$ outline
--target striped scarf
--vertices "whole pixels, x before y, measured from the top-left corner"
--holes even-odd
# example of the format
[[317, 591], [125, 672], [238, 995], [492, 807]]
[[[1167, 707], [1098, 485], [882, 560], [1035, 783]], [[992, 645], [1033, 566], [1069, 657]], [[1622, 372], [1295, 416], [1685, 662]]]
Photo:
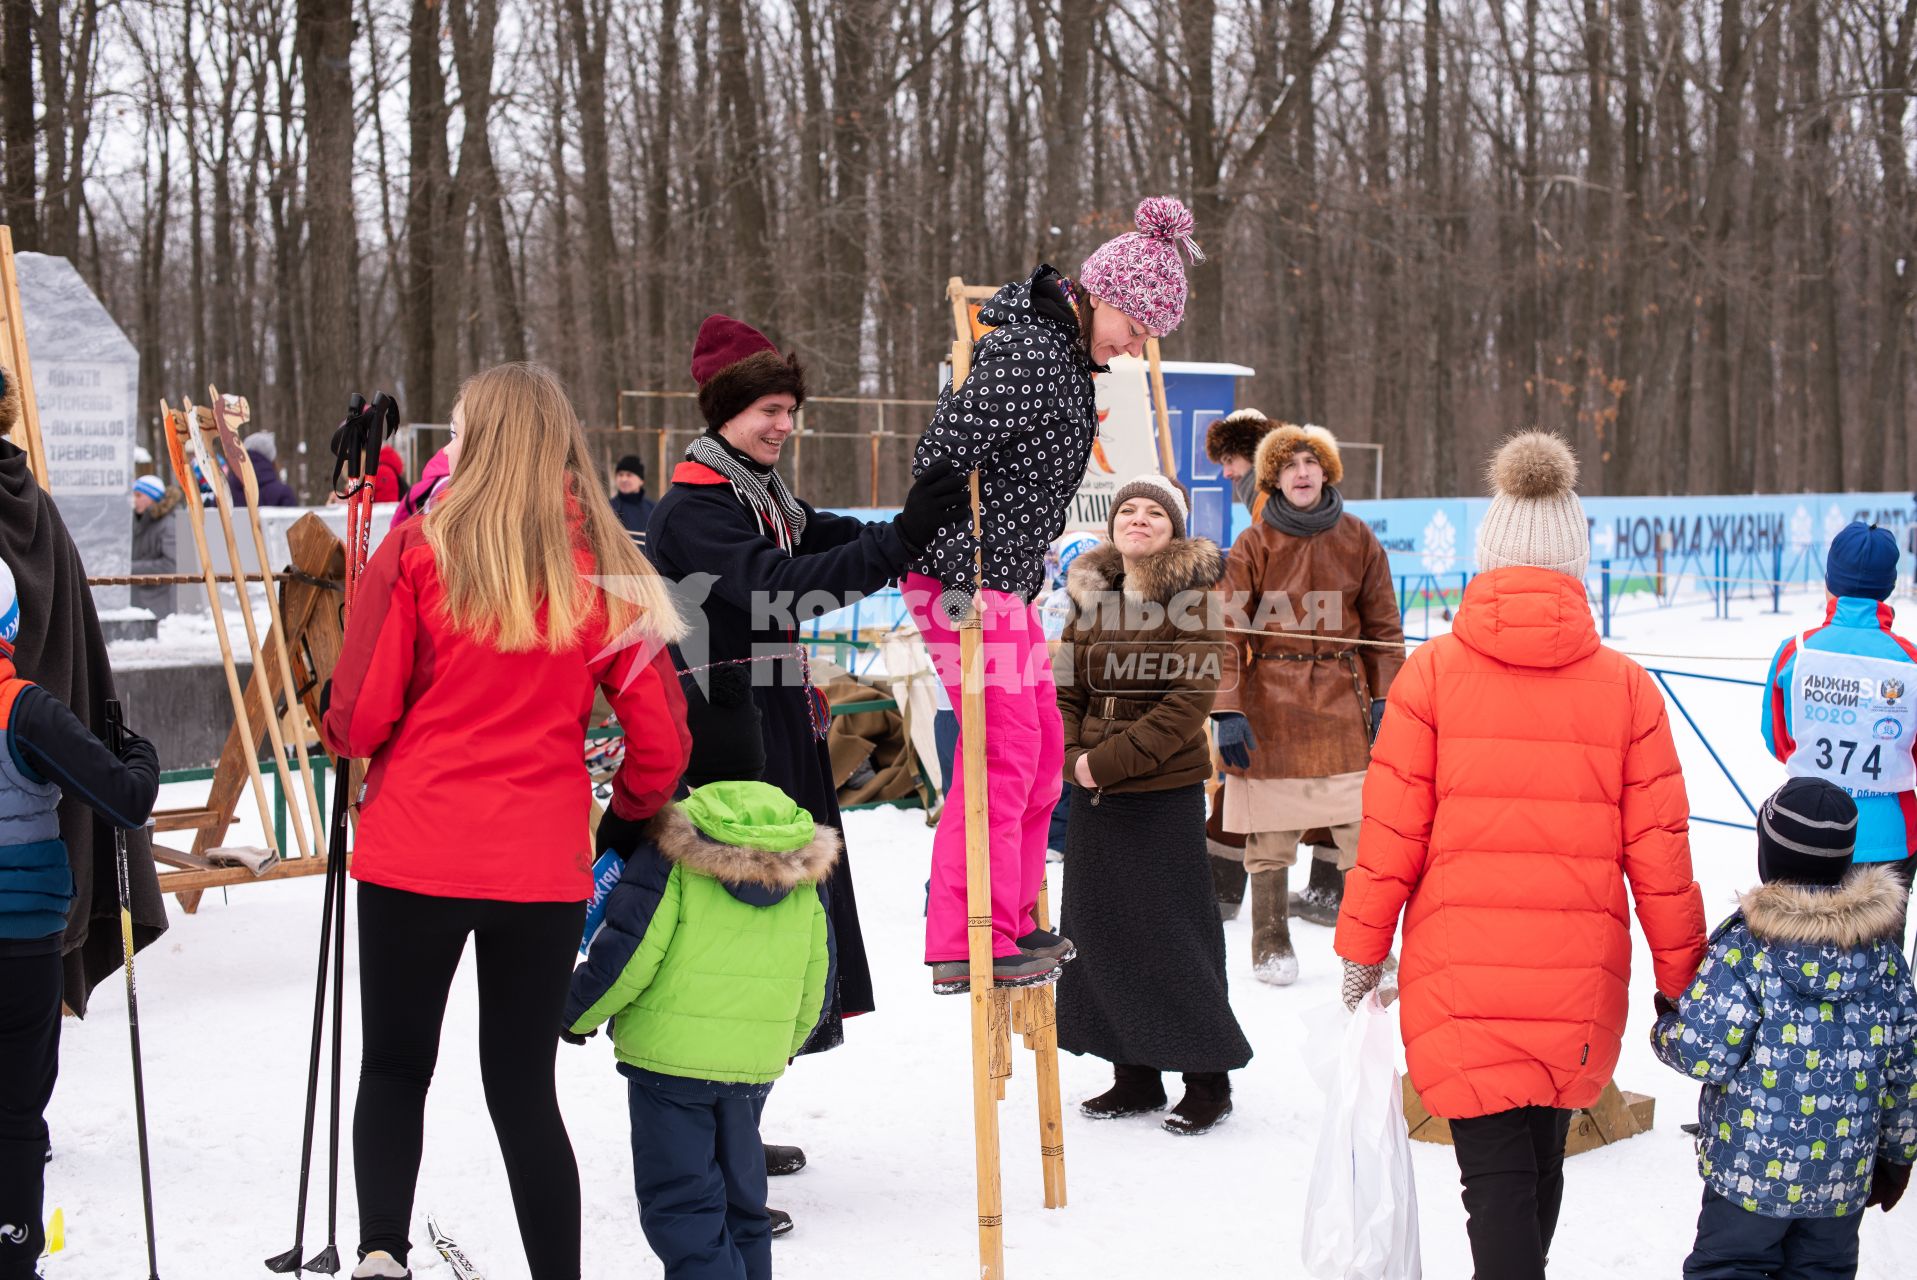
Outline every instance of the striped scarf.
[[766, 525], [778, 546], [790, 556], [803, 535], [807, 521], [804, 510], [775, 470], [759, 471], [747, 466], [714, 435], [702, 434], [687, 447], [686, 457], [709, 467], [726, 478], [739, 500]]

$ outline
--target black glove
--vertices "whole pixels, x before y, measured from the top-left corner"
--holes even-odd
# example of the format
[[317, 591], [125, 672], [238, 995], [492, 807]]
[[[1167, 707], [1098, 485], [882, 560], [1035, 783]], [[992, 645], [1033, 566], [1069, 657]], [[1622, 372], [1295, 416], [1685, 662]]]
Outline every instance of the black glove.
[[914, 551], [922, 551], [929, 546], [939, 530], [970, 508], [969, 476], [958, 471], [949, 460], [941, 459], [931, 464], [917, 479], [907, 495], [901, 512], [894, 520], [894, 528]]
[[1896, 1206], [1907, 1188], [1910, 1179], [1912, 1166], [1908, 1164], [1896, 1164], [1880, 1156], [1876, 1158], [1871, 1187], [1865, 1206], [1878, 1205], [1887, 1213]]
[[1654, 1004], [1657, 1014], [1660, 1018], [1668, 1014], [1674, 1014], [1678, 1012], [1678, 1005], [1660, 991], [1654, 990]]
[[320, 718], [324, 719], [329, 710], [333, 684], [330, 678], [324, 682], [319, 693], [317, 705]]
[[646, 822], [642, 820], [628, 820], [620, 817], [608, 806], [601, 819], [595, 833], [595, 859], [610, 849], [618, 853], [622, 859], [627, 858], [642, 840]]
[[559, 1038], [566, 1043], [574, 1045], [583, 1045], [598, 1032], [596, 1028], [583, 1034], [574, 1033], [567, 1027], [562, 1027], [559, 1032]]
[[1374, 745], [1381, 725], [1386, 706], [1386, 700], [1381, 698], [1373, 698], [1371, 702], [1371, 708], [1369, 742]]
[[1240, 769], [1249, 768], [1251, 753], [1257, 749], [1257, 741], [1249, 722], [1243, 714], [1235, 712], [1225, 712], [1214, 715], [1216, 742], [1221, 760], [1229, 767]]

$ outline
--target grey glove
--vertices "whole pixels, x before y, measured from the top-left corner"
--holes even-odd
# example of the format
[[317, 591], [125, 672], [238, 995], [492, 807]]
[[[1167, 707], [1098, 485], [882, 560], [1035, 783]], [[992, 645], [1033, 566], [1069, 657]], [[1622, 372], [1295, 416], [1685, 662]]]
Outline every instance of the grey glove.
[[1379, 986], [1384, 968], [1383, 964], [1362, 965], [1341, 957], [1343, 972], [1341, 987], [1341, 997], [1348, 1010], [1354, 1011], [1367, 994]]

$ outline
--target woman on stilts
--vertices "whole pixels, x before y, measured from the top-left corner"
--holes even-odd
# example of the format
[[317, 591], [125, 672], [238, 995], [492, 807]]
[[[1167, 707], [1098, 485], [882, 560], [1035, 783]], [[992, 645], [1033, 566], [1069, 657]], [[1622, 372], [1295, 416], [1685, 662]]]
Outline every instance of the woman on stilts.
[[390, 532], [368, 564], [334, 677], [322, 735], [337, 755], [370, 760], [351, 869], [358, 888], [363, 1060], [352, 1135], [361, 1232], [358, 1277], [408, 1277], [409, 1230], [421, 1153], [424, 1108], [451, 982], [469, 936], [475, 941], [480, 1021], [479, 1064], [533, 1280], [579, 1280], [580, 1196], [576, 1165], [556, 1099], [553, 1058], [591, 886], [590, 782], [580, 748], [597, 693], [602, 687], [626, 733], [627, 753], [615, 781], [609, 811], [636, 824], [666, 804], [689, 756], [684, 697], [665, 648], [683, 629], [662, 581], [634, 547], [598, 491], [598, 475], [573, 409], [556, 377], [540, 365], [504, 364], [468, 379], [452, 414], [451, 480], [431, 512]]
[[[1118, 236], [1093, 252], [1076, 281], [1043, 264], [1025, 280], [1006, 285], [980, 309], [979, 321], [994, 328], [975, 346], [970, 374], [960, 387], [947, 387], [915, 454], [915, 472], [944, 464], [981, 473], [984, 585], [981, 599], [995, 983], [1026, 986], [1050, 981], [1073, 950], [1068, 939], [1034, 927], [1051, 815], [1063, 785], [1064, 737], [1042, 623], [1031, 601], [1043, 583], [1045, 551], [1063, 527], [1098, 434], [1092, 377], [1118, 355], [1140, 356], [1148, 339], [1169, 335], [1182, 320], [1187, 285], [1180, 247], [1197, 260], [1191, 215], [1177, 200], [1157, 196], [1137, 206], [1138, 231]], [[961, 702], [958, 624], [972, 607], [975, 545], [968, 517], [946, 523], [904, 582], [906, 602], [954, 706]], [[934, 842], [925, 957], [936, 992], [951, 994], [969, 990], [963, 776], [950, 787]]]
[[1059, 1047], [1114, 1063], [1115, 1085], [1080, 1108], [1095, 1120], [1148, 1113], [1167, 1105], [1161, 1072], [1182, 1071], [1187, 1093], [1161, 1127], [1177, 1135], [1203, 1134], [1231, 1113], [1230, 1071], [1245, 1066], [1252, 1052], [1228, 1002], [1223, 925], [1214, 904], [1205, 833], [1205, 784], [1212, 771], [1206, 725], [1224, 665], [1213, 590], [1225, 572], [1223, 558], [1210, 540], [1185, 537], [1188, 506], [1174, 481], [1146, 474], [1117, 491], [1109, 527], [1112, 542], [1078, 557], [1067, 577], [1074, 615], [1059, 656], [1069, 679], [1059, 688], [1067, 770], [1075, 781], [1064, 871], [1062, 931], [1080, 947], [1080, 957], [1060, 978], [1057, 1009]]

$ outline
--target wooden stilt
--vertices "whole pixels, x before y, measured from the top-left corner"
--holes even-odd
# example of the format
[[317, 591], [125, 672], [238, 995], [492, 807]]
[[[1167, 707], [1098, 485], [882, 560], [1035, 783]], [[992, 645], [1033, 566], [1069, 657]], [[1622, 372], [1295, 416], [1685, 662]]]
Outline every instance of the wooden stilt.
[[[244, 399], [223, 397], [216, 387], [209, 386], [211, 420], [230, 467], [240, 475], [250, 528], [269, 607], [270, 634], [283, 637], [288, 634], [282, 614], [277, 583], [260, 518], [257, 477], [244, 457], [234, 458], [234, 453], [245, 454], [238, 441], [236, 428], [250, 417]], [[305, 714], [304, 704], [294, 679], [285, 644], [275, 645], [278, 671], [288, 718], [296, 739], [296, 756], [316, 842], [327, 825], [318, 797], [307, 744], [317, 737]]]
[[[967, 915], [981, 1280], [1001, 1280], [1005, 1273], [1000, 1138], [997, 1108], [1012, 1072], [1014, 1031], [1034, 1053], [1045, 1207], [1060, 1208], [1067, 1202], [1053, 992], [1050, 986], [1005, 990], [994, 986], [990, 845], [984, 687], [981, 476], [977, 471], [970, 476], [974, 563], [973, 604], [960, 625], [962, 762], [965, 791]], [[969, 288], [955, 276], [947, 283], [956, 334], [950, 355], [954, 388], [968, 376], [974, 331], [969, 302], [992, 291]], [[1043, 885], [1034, 923], [1048, 928], [1049, 905]]]
[[[994, 986], [992, 912], [984, 704], [981, 601], [975, 589], [972, 607], [960, 627], [962, 682], [961, 715], [966, 806], [967, 902], [980, 1273], [984, 1280], [1002, 1280], [1004, 1261], [1000, 1140], [997, 1108], [1004, 1076], [1009, 1074], [1009, 1049], [999, 1050], [1000, 1042], [1009, 1040], [1006, 1003]], [[971, 476], [974, 539], [981, 529], [979, 474]], [[982, 552], [975, 551], [975, 563], [982, 564]]]
[[[211, 417], [204, 419], [189, 399], [182, 410], [198, 456], [214, 492], [215, 505], [230, 563], [237, 572], [242, 564], [234, 524], [234, 514], [227, 486], [222, 483], [206, 438], [211, 429]], [[274, 752], [274, 768], [282, 796], [286, 797], [288, 820], [301, 856], [312, 857], [318, 828], [309, 836], [309, 814], [299, 802], [287, 765], [287, 752], [279, 716], [272, 707], [269, 697], [265, 727]], [[254, 673], [271, 677], [252, 610], [248, 586], [237, 584], [238, 603]]]
[[[163, 400], [161, 406], [163, 430], [173, 471], [185, 497], [183, 504], [202, 568], [214, 630], [243, 742], [257, 743], [248, 714], [245, 693], [240, 684], [207, 541], [197, 483], [184, 455], [185, 438], [191, 429], [184, 414], [173, 412]], [[277, 860], [279, 852], [272, 812], [254, 751], [244, 753], [249, 782], [261, 817], [264, 841]], [[256, 667], [253, 677], [258, 681], [264, 674]], [[209, 476], [209, 483], [216, 483], [216, 477]]]

